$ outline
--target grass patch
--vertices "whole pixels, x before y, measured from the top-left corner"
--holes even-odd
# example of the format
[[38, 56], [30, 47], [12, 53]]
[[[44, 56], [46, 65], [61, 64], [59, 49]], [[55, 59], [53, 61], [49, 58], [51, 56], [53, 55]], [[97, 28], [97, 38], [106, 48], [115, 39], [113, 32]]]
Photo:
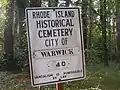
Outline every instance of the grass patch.
[[[87, 66], [86, 69], [87, 69], [86, 72], [87, 70], [86, 75], [87, 73], [86, 78], [85, 80], [77, 81], [66, 83], [64, 85], [64, 90], [120, 90], [120, 73], [119, 69], [117, 70], [118, 65], [115, 64], [117, 63], [112, 63], [114, 62], [110, 63], [110, 67], [108, 68], [109, 67], [104, 67], [104, 65], [102, 63], [91, 66]], [[14, 90], [38, 90], [38, 88], [35, 88], [31, 87], [30, 80], [29, 76], [24, 75], [23, 73], [18, 73], [20, 74], [12, 74], [6, 77], [9, 79], [5, 79], [4, 77], [4, 82], [11, 82], [9, 83], [3, 83], [5, 88], [7, 85], [9, 89], [6, 90], [13, 90], [13, 88], [17, 88]], [[44, 90], [55, 90], [55, 85], [51, 85], [49, 86], [44, 86]], [[1, 82], [0, 86], [3, 86]], [[8, 78], [9, 76], [10, 78], [10, 79]], [[5, 90], [7, 89], [2, 89]]]

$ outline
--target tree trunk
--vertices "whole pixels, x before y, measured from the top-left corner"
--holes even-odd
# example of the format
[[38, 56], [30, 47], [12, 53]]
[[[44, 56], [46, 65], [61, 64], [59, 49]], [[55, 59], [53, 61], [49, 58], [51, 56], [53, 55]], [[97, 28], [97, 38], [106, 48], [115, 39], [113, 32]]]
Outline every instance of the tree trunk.
[[107, 35], [106, 26], [106, 0], [100, 0], [100, 17], [101, 25], [102, 37], [103, 51], [103, 58], [104, 62], [103, 60], [105, 66], [109, 66], [108, 57], [107, 51], [108, 53], [107, 46], [107, 38], [106, 33]]
[[55, 0], [55, 5], [57, 8], [58, 4], [58, 0]]
[[69, 7], [70, 1], [71, 0], [66, 0], [65, 6], [68, 7]]
[[92, 37], [92, 16], [93, 18], [92, 13], [92, 8], [91, 10], [92, 4], [92, 0], [90, 0], [89, 3], [89, 43], [88, 47], [90, 50], [91, 46], [91, 42], [92, 43], [91, 41]]
[[[120, 63], [120, 8], [119, 10], [120, 4], [119, 5], [120, 1], [116, 0], [116, 13], [117, 21], [116, 19], [117, 22], [116, 23], [117, 27], [116, 25], [117, 31], [117, 38], [116, 36], [117, 42], [117, 63]], [[120, 69], [120, 66], [119, 67]]]
[[84, 45], [84, 49], [88, 48], [87, 47], [87, 31], [88, 33], [87, 24], [87, 0], [83, 0], [82, 3], [82, 17], [83, 27], [83, 31]]
[[8, 60], [7, 65], [8, 69], [12, 68], [14, 67], [11, 67], [15, 65], [11, 65], [14, 63], [13, 58], [13, 23], [14, 9], [14, 0], [10, 0], [9, 3], [8, 10], [6, 16], [7, 16], [6, 23], [4, 30], [4, 58]]
[[41, 7], [41, 0], [30, 0], [30, 7]]

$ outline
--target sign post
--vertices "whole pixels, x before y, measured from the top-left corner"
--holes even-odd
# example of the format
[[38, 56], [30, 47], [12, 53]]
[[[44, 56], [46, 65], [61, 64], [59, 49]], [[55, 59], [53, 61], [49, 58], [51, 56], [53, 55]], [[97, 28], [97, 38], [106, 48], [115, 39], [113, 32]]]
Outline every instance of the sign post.
[[56, 90], [63, 90], [64, 87], [62, 83], [56, 83]]
[[[80, 9], [77, 7], [72, 7], [66, 8], [68, 7], [60, 8], [44, 8], [36, 7], [34, 8], [27, 8], [26, 11], [27, 22], [28, 34], [29, 57], [30, 70], [31, 78], [32, 85], [36, 87], [37, 86], [47, 85], [51, 84], [68, 82], [69, 81], [80, 80], [85, 78], [85, 72], [84, 53], [83, 38], [81, 24], [81, 20]], [[58, 90], [63, 90], [59, 88], [63, 86], [60, 84], [56, 84], [56, 86]]]
[[39, 86], [38, 89], [39, 90], [43, 90], [43, 87]]

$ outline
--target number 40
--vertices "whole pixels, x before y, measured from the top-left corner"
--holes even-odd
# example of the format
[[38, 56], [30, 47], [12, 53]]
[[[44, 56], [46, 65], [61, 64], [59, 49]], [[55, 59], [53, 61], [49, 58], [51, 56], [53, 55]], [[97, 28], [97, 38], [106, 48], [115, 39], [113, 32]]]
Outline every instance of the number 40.
[[56, 63], [56, 67], [61, 67], [62, 65], [62, 67], [66, 66], [66, 62], [64, 61], [60, 62], [58, 62]]

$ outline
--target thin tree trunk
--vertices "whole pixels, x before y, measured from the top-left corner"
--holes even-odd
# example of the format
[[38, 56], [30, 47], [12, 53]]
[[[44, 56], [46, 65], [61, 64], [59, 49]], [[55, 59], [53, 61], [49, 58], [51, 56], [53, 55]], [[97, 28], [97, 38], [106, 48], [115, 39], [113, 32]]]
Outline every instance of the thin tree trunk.
[[66, 0], [65, 6], [68, 7], [69, 7], [70, 1], [71, 0]]
[[14, 9], [14, 0], [10, 0], [9, 3], [8, 10], [6, 15], [7, 17], [5, 26], [4, 31], [4, 40], [5, 38], [4, 43], [4, 58], [8, 60], [7, 65], [8, 69], [14, 68], [11, 66], [16, 66], [11, 64], [14, 64], [13, 55], [13, 23]]
[[109, 49], [109, 60], [112, 61], [112, 46], [111, 41], [112, 37], [111, 33], [112, 35], [111, 31], [112, 33], [111, 22], [111, 18], [112, 20], [110, 7], [110, 1], [106, 1], [109, 3], [108, 6], [108, 10], [107, 8], [108, 12], [107, 20], [108, 22], [107, 26], [108, 30], [108, 43], [109, 47], [108, 45]]
[[30, 0], [30, 7], [41, 7], [41, 2], [42, 4], [41, 0]]
[[116, 21], [117, 34], [117, 38], [116, 36], [117, 42], [117, 62], [120, 63], [120, 8], [119, 10], [120, 4], [119, 5], [120, 1], [116, 0], [116, 13], [117, 21], [116, 19], [117, 23]]
[[51, 7], [51, 2], [50, 1], [52, 0], [48, 0], [48, 7]]
[[92, 13], [92, 8], [91, 10], [92, 4], [92, 0], [90, 0], [89, 3], [89, 43], [88, 47], [90, 50], [91, 46], [91, 42], [92, 43], [91, 41], [92, 35], [92, 16], [93, 18]]
[[82, 3], [82, 17], [83, 27], [83, 31], [84, 43], [84, 47], [86, 50], [87, 46], [87, 31], [88, 33], [87, 24], [87, 0], [83, 0]]
[[58, 0], [55, 0], [55, 5], [57, 8], [58, 4]]
[[107, 52], [107, 39], [106, 32], [107, 34], [106, 27], [106, 0], [100, 0], [100, 16], [101, 26], [102, 36], [103, 40], [102, 38], [103, 49], [103, 53], [104, 51], [103, 56], [103, 60], [105, 61], [103, 61], [105, 66], [109, 66], [108, 62], [108, 58], [107, 55], [108, 57]]
[[[90, 0], [89, 3], [89, 25], [88, 38], [88, 43], [87, 41], [88, 45], [88, 49], [91, 50], [91, 44], [92, 42], [91, 43], [92, 35], [92, 8], [91, 10], [92, 4], [92, 0]], [[92, 55], [91, 51], [87, 54], [87, 57], [89, 57], [89, 61], [87, 63], [91, 62], [91, 59]]]

